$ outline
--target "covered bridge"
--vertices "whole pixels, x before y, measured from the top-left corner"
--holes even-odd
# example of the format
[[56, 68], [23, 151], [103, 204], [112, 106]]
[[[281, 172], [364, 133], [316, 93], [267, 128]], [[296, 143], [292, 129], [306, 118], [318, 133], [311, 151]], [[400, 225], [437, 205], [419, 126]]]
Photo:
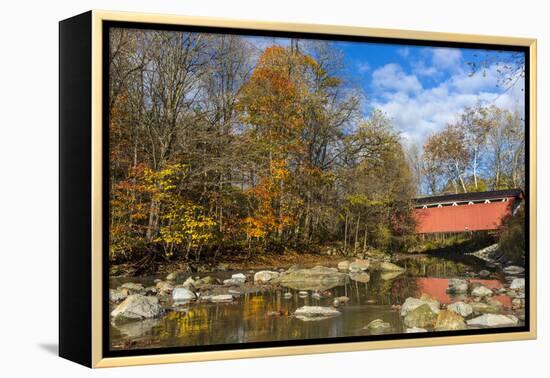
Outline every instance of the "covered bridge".
[[416, 222], [416, 230], [418, 234], [462, 232], [488, 230], [497, 230], [501, 225], [503, 219], [517, 210], [524, 196], [520, 189], [465, 193], [419, 198], [415, 199], [414, 215]]

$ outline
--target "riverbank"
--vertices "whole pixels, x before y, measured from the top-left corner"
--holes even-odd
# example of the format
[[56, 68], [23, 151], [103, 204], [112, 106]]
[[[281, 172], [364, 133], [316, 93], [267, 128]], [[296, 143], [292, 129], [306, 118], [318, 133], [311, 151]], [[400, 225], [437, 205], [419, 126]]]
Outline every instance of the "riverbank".
[[391, 255], [375, 250], [370, 250], [364, 254], [360, 252], [353, 256], [343, 256], [336, 247], [327, 246], [319, 248], [317, 252], [309, 251], [286, 250], [280, 253], [266, 251], [253, 253], [228, 253], [213, 257], [206, 256], [199, 261], [191, 261], [176, 258], [153, 263], [148, 265], [136, 263], [110, 263], [109, 276], [114, 277], [136, 277], [148, 275], [156, 275], [167, 274], [174, 271], [183, 271], [189, 273], [197, 273], [223, 271], [250, 270], [272, 269], [287, 268], [294, 265], [312, 266], [317, 265], [330, 265], [347, 258], [368, 258], [389, 261]]

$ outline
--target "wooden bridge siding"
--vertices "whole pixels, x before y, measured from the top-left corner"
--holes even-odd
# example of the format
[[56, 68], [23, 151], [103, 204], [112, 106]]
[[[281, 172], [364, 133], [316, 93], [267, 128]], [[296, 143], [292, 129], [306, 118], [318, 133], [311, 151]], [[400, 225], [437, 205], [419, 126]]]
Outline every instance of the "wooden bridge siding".
[[508, 202], [497, 202], [467, 205], [436, 207], [424, 209], [414, 209], [414, 215], [417, 222], [416, 232], [422, 234], [433, 233], [475, 231], [486, 230], [495, 230], [499, 228], [503, 218], [510, 214], [513, 207], [514, 198], [509, 198]]

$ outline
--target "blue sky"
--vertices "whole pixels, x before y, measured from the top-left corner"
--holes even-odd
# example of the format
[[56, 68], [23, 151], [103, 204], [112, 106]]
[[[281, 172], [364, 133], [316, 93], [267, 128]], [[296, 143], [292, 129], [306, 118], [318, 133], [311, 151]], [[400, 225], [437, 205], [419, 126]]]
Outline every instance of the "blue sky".
[[[446, 124], [455, 120], [457, 116], [465, 107], [477, 104], [494, 105], [514, 111], [524, 112], [523, 90], [524, 86], [523, 78], [509, 88], [500, 87], [497, 62], [507, 57], [507, 53], [491, 51], [451, 48], [444, 48], [352, 42], [334, 42], [333, 46], [342, 51], [346, 70], [353, 84], [362, 88], [366, 96], [364, 111], [366, 115], [374, 108], [380, 109], [390, 118], [406, 144], [415, 143], [422, 145], [428, 136], [442, 129]], [[484, 74], [470, 75], [470, 69], [467, 62], [480, 60], [480, 54], [492, 61]], [[289, 40], [278, 38], [251, 37], [250, 40], [261, 49], [273, 44], [288, 45]]]

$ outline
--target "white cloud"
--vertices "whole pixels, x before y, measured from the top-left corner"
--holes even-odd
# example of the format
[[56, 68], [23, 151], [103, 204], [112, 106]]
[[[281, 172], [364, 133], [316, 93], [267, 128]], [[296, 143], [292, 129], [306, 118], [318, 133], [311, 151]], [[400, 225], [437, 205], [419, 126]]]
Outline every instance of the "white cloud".
[[431, 59], [432, 63], [436, 68], [443, 69], [447, 69], [455, 67], [460, 62], [462, 58], [462, 54], [460, 50], [455, 48], [431, 48], [429, 50], [431, 54]]
[[411, 62], [412, 71], [415, 75], [425, 77], [436, 77], [441, 76], [441, 72], [437, 70], [434, 66], [429, 66], [423, 61], [419, 61], [415, 62]]
[[371, 68], [368, 62], [364, 61], [365, 62], [358, 62], [357, 65], [357, 70], [359, 73], [363, 73], [368, 72]]
[[374, 108], [378, 108], [384, 112], [392, 119], [395, 126], [401, 133], [405, 143], [416, 143], [423, 144], [429, 135], [442, 129], [447, 123], [454, 122], [458, 114], [466, 107], [480, 103], [484, 105], [495, 105], [513, 111], [523, 112], [524, 106], [523, 80], [519, 81], [515, 86], [506, 91], [496, 87], [498, 80], [496, 68], [491, 66], [485, 76], [478, 74], [471, 76], [466, 72], [461, 70], [433, 88], [421, 88], [416, 91], [411, 91], [404, 88], [394, 92], [391, 87], [369, 104]]
[[377, 89], [385, 91], [395, 91], [408, 93], [411, 92], [417, 92], [422, 90], [422, 85], [415, 75], [408, 75], [405, 73], [400, 65], [394, 63], [390, 63], [374, 71], [372, 75], [372, 83]]
[[400, 48], [397, 50], [397, 54], [403, 58], [405, 58], [409, 56], [410, 50], [408, 47], [402, 47], [404, 48]]

